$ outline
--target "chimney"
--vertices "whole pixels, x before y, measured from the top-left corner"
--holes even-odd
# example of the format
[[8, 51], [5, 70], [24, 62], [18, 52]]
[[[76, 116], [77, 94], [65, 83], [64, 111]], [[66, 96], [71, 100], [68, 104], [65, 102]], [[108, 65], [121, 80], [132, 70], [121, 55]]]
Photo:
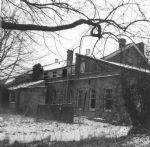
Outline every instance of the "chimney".
[[119, 49], [121, 49], [125, 48], [126, 44], [126, 39], [122, 38], [120, 38], [119, 41]]
[[55, 62], [56, 63], [58, 63], [58, 59], [56, 57]]
[[138, 43], [137, 45], [140, 51], [144, 54], [144, 43], [142, 42]]
[[90, 49], [86, 49], [86, 55], [88, 56], [90, 53]]
[[73, 62], [73, 50], [68, 50], [67, 53], [67, 66], [71, 66]]

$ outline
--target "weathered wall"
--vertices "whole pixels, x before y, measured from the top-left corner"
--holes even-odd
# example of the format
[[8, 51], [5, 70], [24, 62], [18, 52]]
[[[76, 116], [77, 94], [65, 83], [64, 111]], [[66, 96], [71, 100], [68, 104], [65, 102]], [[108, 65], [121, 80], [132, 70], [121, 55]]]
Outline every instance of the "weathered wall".
[[7, 109], [9, 105], [9, 92], [4, 86], [0, 85], [0, 107], [4, 109], [6, 108]]
[[[113, 58], [108, 59], [108, 61], [119, 62], [117, 63], [123, 62], [121, 63], [126, 64], [136, 66], [138, 67], [150, 69], [149, 65], [147, 63], [135, 48], [133, 45], [131, 48], [126, 50], [121, 53], [117, 54], [118, 55], [111, 57]], [[142, 53], [144, 57], [145, 56], [144, 53], [144, 48], [143, 43], [139, 43], [138, 45], [137, 43], [137, 47], [139, 47], [139, 49]]]
[[26, 88], [18, 89], [16, 92], [16, 105], [17, 111], [22, 112], [26, 114], [35, 114], [37, 112], [37, 108], [38, 104], [45, 104], [45, 102], [46, 88], [44, 87], [34, 87], [30, 88]]
[[3, 98], [2, 93], [2, 89], [0, 85], [0, 108], [2, 105], [2, 96]]
[[[55, 69], [47, 71], [44, 71], [44, 76], [46, 80], [53, 78], [65, 77], [68, 75], [76, 74], [75, 73], [75, 66], [73, 65], [69, 65], [71, 66], [66, 66], [62, 68]], [[66, 70], [66, 72], [68, 74], [64, 75], [63, 70]], [[54, 76], [53, 72], [57, 73], [56, 74], [56, 76], [54, 77], [53, 74]]]
[[[102, 116], [109, 120], [114, 120], [118, 119], [119, 120], [123, 115], [123, 117], [128, 114], [126, 114], [124, 105], [124, 101], [121, 94], [121, 86], [119, 80], [120, 82], [120, 76], [116, 76], [110, 76], [95, 78], [73, 80], [68, 82], [68, 86], [67, 83], [67, 81], [62, 81], [58, 82], [58, 81], [50, 83], [48, 84], [49, 98], [51, 103], [52, 101], [52, 91], [56, 91], [56, 95], [55, 100], [56, 103], [64, 103], [66, 102], [66, 98], [70, 98], [71, 100], [72, 104], [73, 104], [75, 109], [75, 113], [78, 115], [85, 115], [89, 117], [98, 117], [98, 116], [102, 117]], [[104, 95], [104, 91], [105, 87], [107, 90], [108, 88], [112, 89], [113, 106], [111, 112], [106, 112], [104, 108], [104, 100], [105, 102]], [[89, 105], [90, 97], [90, 89], [95, 89], [96, 91], [96, 107], [94, 111], [92, 109], [91, 111]], [[81, 102], [82, 108], [78, 108], [78, 91], [81, 90], [82, 90], [82, 98]], [[69, 97], [70, 96], [67, 97], [67, 92], [69, 93], [71, 90], [71, 96]], [[126, 118], [121, 118], [124, 119]]]
[[[84, 56], [79, 54], [76, 54], [76, 63], [75, 67], [76, 75], [79, 76], [86, 76], [86, 74], [109, 74], [109, 73], [113, 74], [117, 72], [117, 74], [119, 70], [120, 69], [115, 66], [110, 64], [109, 64], [97, 59], [92, 58], [88, 56]], [[85, 68], [84, 72], [81, 73], [81, 69], [82, 63], [85, 63]]]
[[[129, 117], [127, 113], [126, 113], [124, 101], [122, 97], [121, 83], [120, 78], [121, 68], [104, 62], [100, 60], [93, 59], [90, 57], [84, 56], [77, 54], [76, 65], [76, 76], [69, 77], [67, 80], [67, 78], [51, 79], [48, 83], [48, 89], [47, 98], [46, 102], [52, 104], [60, 104], [65, 103], [72, 102], [75, 108], [75, 113], [78, 115], [85, 115], [90, 117], [101, 116], [102, 116], [109, 120], [129, 121]], [[105, 106], [104, 89], [112, 89], [112, 93], [113, 105], [111, 111], [112, 112], [105, 111], [104, 104]], [[124, 69], [124, 72], [127, 74], [129, 86], [135, 83], [138, 78], [141, 77], [141, 72], [133, 71], [128, 69]], [[96, 92], [96, 107], [94, 111], [90, 109], [89, 104], [90, 106], [90, 90], [95, 88]], [[83, 73], [80, 72], [80, 66], [82, 62], [85, 62], [85, 72]], [[81, 98], [82, 98], [81, 103], [81, 107], [80, 109], [78, 105], [79, 91], [82, 91]], [[134, 56], [134, 51], [133, 54]]]

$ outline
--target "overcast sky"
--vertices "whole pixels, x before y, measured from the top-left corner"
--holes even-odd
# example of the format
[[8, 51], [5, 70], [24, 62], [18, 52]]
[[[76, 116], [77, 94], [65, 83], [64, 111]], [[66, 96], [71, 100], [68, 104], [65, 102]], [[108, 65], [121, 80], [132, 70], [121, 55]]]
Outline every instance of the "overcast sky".
[[[66, 54], [68, 49], [74, 50], [74, 53], [79, 53], [79, 49], [81, 54], [85, 54], [87, 48], [91, 50], [91, 53], [97, 40], [97, 38], [89, 37], [90, 36], [82, 37], [87, 33], [85, 33], [89, 28], [90, 27], [86, 25], [82, 25], [72, 29], [59, 32], [51, 33], [35, 32], [39, 35], [35, 35], [35, 39], [38, 43], [37, 45], [33, 42], [31, 47], [35, 50], [35, 56], [39, 58], [30, 62], [29, 66], [33, 67], [32, 66], [33, 64], [40, 63], [43, 65], [48, 64], [54, 63], [55, 59], [59, 59], [59, 61], [66, 60]], [[136, 19], [142, 17], [137, 13], [138, 11], [139, 10], [132, 5], [128, 5], [130, 6], [117, 10], [112, 18], [118, 22], [121, 21], [125, 22], [129, 22]], [[97, 45], [94, 50], [94, 55], [98, 58], [102, 57], [102, 55], [106, 55], [118, 49], [118, 44], [115, 40], [111, 39], [108, 39], [106, 45], [105, 43], [106, 39], [100, 39], [97, 44]], [[99, 0], [95, 0], [96, 3], [99, 8], [98, 10], [101, 18], [104, 18], [108, 12], [112, 9], [111, 4], [114, 6], [117, 6], [121, 0], [110, 0], [105, 3], [105, 0], [103, 2]], [[145, 37], [149, 36], [150, 28], [147, 23], [137, 23], [135, 26], [130, 28], [130, 30], [135, 32], [135, 36], [138, 32], [138, 35], [145, 36]], [[75, 0], [71, 0], [73, 1], [68, 1], [72, 3], [73, 3], [75, 7], [82, 7], [83, 11], [89, 16], [93, 17], [93, 6], [92, 6], [88, 3], [82, 3], [85, 1]], [[150, 17], [150, 0], [125, 0], [123, 1], [130, 2], [137, 2], [141, 4], [143, 13], [148, 17]], [[81, 18], [75, 15], [65, 15], [66, 20], [71, 23], [72, 22]], [[149, 43], [147, 39], [132, 37], [133, 41], [138, 42], [144, 41], [142, 42], [147, 43]], [[115, 29], [111, 27], [107, 27], [107, 30], [115, 33], [116, 31]], [[123, 37], [127, 39], [127, 43], [130, 43], [132, 40], [124, 36]], [[56, 18], [56, 22], [60, 24], [60, 20], [55, 16], [52, 17]], [[24, 20], [24, 16], [22, 16], [23, 18], [19, 20], [26, 22]], [[19, 5], [19, 0], [18, 0], [14, 2]], [[51, 25], [51, 21], [50, 23], [47, 23], [47, 25]], [[50, 15], [52, 16], [52, 12]]]

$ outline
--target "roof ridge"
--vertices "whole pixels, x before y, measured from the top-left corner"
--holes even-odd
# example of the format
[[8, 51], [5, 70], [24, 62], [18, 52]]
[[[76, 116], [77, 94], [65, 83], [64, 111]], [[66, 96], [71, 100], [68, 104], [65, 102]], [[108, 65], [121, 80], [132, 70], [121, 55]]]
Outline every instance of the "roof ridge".
[[124, 51], [131, 48], [133, 45], [134, 47], [138, 52], [144, 59], [146, 61], [147, 61], [146, 57], [144, 55], [138, 47], [137, 45], [141, 43], [144, 43], [142, 42], [136, 43], [132, 42], [134, 43], [130, 43], [125, 46], [125, 48], [121, 49], [123, 50], [118, 49], [110, 54], [106, 56], [105, 56], [101, 58], [106, 60], [111, 58], [112, 57], [113, 57], [118, 54], [122, 51]]
[[81, 54], [77, 54], [79, 55], [87, 57], [92, 59], [97, 60], [110, 64], [121, 67], [129, 69], [135, 70], [146, 73], [150, 73], [150, 70], [138, 67], [126, 64], [124, 64], [116, 62], [106, 60], [101, 58], [99, 59], [87, 56]]

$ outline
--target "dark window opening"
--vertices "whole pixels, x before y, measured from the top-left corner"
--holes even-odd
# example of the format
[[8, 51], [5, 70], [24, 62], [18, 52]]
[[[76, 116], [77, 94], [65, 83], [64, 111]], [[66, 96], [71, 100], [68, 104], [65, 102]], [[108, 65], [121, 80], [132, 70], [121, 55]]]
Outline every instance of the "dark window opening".
[[57, 77], [57, 72], [55, 70], [53, 73], [53, 77]]
[[63, 69], [63, 77], [66, 77], [67, 75], [67, 69]]
[[112, 98], [112, 89], [105, 89], [105, 98], [104, 96], [105, 102], [105, 110], [110, 110], [111, 111], [113, 103]]
[[96, 100], [95, 99], [91, 99], [91, 108], [95, 108]]
[[44, 73], [44, 79], [47, 80], [48, 78], [48, 73]]

